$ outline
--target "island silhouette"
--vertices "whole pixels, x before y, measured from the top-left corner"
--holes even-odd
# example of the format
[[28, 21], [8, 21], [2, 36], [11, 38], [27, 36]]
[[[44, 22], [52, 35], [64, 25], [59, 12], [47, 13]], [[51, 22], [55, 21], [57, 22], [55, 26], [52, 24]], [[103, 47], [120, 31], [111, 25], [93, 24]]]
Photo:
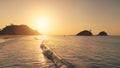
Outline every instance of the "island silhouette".
[[[2, 29], [0, 29], [0, 35], [40, 35], [40, 33], [36, 30], [31, 29], [31, 28], [26, 25], [16, 25], [13, 24], [6, 26]], [[108, 36], [108, 34], [104, 31], [99, 32], [98, 35], [92, 35], [94, 34], [90, 31], [88, 30], [84, 30], [76, 34], [76, 36]]]
[[84, 30], [76, 34], [76, 36], [108, 36], [108, 34], [104, 31], [99, 32], [99, 34], [97, 35], [92, 35], [94, 34], [90, 31], [88, 30]]
[[94, 35], [90, 32], [92, 31], [85, 30], [80, 32], [76, 35], [79, 36], [92, 36]]
[[31, 29], [31, 28], [26, 25], [16, 25], [13, 24], [6, 26], [2, 29], [0, 31], [0, 35], [39, 35], [40, 33], [36, 30]]
[[105, 31], [101, 31], [98, 35], [99, 36], [107, 36], [108, 35]]

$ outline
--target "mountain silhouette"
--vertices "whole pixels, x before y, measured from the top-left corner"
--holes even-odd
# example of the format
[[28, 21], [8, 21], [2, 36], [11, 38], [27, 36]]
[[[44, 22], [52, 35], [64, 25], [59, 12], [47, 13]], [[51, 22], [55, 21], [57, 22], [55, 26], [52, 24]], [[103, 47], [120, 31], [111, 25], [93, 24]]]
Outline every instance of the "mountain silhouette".
[[41, 34], [37, 31], [30, 28], [26, 25], [15, 25], [11, 24], [13, 25], [9, 25], [0, 30], [0, 35], [38, 35]]

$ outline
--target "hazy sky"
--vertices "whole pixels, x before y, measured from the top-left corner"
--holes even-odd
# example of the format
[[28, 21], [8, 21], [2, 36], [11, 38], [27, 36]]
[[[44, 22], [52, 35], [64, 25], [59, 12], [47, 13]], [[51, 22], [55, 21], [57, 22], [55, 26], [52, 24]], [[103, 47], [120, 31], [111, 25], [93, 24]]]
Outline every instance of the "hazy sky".
[[[120, 0], [0, 0], [0, 28], [2, 28], [7, 25], [12, 24], [25, 24], [31, 27], [31, 28], [39, 30], [41, 33], [46, 34], [75, 34], [83, 30], [92, 30], [93, 34], [97, 34], [101, 31], [105, 31], [109, 33], [107, 34], [114, 35], [120, 35], [120, 28], [119, 30], [120, 24]], [[45, 24], [39, 24], [41, 23], [47, 23]]]

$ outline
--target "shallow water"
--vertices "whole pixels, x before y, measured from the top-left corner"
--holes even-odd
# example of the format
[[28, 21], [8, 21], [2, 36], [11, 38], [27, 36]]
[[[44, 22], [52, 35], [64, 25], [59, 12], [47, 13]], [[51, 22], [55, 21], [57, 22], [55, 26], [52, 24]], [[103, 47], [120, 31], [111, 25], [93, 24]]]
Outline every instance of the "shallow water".
[[44, 43], [59, 56], [69, 62], [77, 68], [120, 68], [120, 37], [118, 36], [105, 36], [101, 37], [95, 36], [91, 37], [87, 36], [88, 37], [76, 36], [46, 36], [48, 37], [42, 36], [0, 36], [0, 68], [55, 68], [53, 63], [49, 60], [44, 57], [40, 48], [41, 40], [45, 40]]

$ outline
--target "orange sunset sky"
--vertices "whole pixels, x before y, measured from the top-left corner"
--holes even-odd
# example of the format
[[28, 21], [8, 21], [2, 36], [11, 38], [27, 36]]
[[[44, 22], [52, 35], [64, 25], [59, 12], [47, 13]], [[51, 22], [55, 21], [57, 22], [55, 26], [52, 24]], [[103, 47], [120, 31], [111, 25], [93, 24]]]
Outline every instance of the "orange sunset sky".
[[1, 29], [7, 25], [12, 24], [23, 24], [27, 25], [33, 29], [37, 30], [41, 33], [43, 34], [58, 35], [73, 35], [83, 30], [92, 30], [93, 35], [94, 34], [98, 34], [101, 31], [106, 31], [108, 34], [113, 35], [120, 35], [120, 29], [119, 31], [120, 23], [120, 0], [0, 0], [0, 27]]

